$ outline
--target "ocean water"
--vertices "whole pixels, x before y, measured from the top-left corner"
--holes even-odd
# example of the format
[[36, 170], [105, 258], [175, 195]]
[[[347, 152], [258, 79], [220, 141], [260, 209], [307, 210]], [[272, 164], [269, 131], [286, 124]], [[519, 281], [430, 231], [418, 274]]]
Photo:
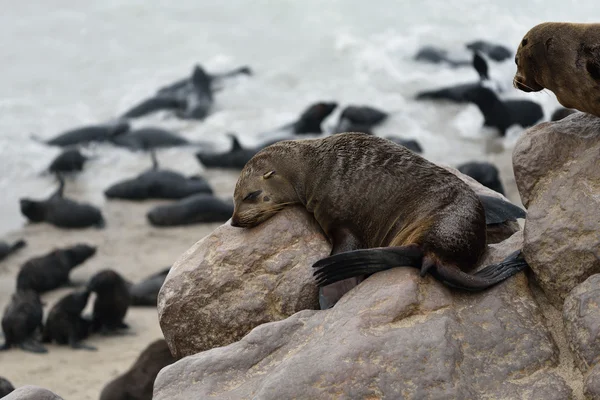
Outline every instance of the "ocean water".
[[[0, 14], [0, 89], [0, 233], [17, 229], [25, 223], [18, 210], [19, 197], [45, 198], [57, 186], [52, 177], [39, 174], [61, 150], [32, 141], [32, 133], [45, 139], [80, 125], [105, 121], [117, 116], [161, 86], [188, 75], [196, 62], [202, 64], [210, 73], [249, 64], [256, 74], [230, 81], [217, 95], [213, 113], [203, 122], [178, 121], [159, 115], [136, 121], [135, 126], [155, 125], [174, 129], [190, 139], [211, 139], [224, 150], [228, 145], [224, 132], [239, 132], [242, 144], [256, 144], [259, 134], [293, 120], [311, 101], [337, 101], [342, 107], [348, 104], [367, 104], [391, 112], [391, 118], [375, 132], [419, 139], [429, 159], [450, 164], [486, 158], [486, 144], [494, 135], [481, 128], [483, 118], [474, 106], [443, 105], [412, 100], [418, 90], [477, 80], [476, 72], [469, 67], [457, 69], [413, 62], [412, 57], [421, 45], [435, 44], [446, 48], [458, 57], [470, 58], [463, 44], [474, 39], [487, 39], [515, 49], [523, 35], [535, 24], [546, 21], [593, 22], [599, 18], [597, 1], [541, 0], [370, 1], [348, 0], [232, 0], [225, 2], [189, 0], [170, 1], [112, 0], [97, 2], [31, 0], [5, 3]], [[114, 181], [137, 174], [150, 165], [149, 156], [103, 145], [88, 150], [97, 157], [79, 177], [68, 181], [67, 192], [101, 206], [105, 201], [101, 192]], [[517, 92], [510, 84], [516, 68], [512, 59], [502, 63], [490, 62], [491, 76], [505, 88], [504, 98], [527, 98], [539, 101], [545, 107], [546, 119], [558, 104], [550, 91], [532, 94]], [[171, 149], [158, 153], [163, 165], [191, 174], [203, 171], [193, 156], [194, 149]], [[508, 152], [521, 130], [513, 129], [505, 139], [496, 139]], [[325, 123], [328, 127], [335, 122], [340, 108]]]

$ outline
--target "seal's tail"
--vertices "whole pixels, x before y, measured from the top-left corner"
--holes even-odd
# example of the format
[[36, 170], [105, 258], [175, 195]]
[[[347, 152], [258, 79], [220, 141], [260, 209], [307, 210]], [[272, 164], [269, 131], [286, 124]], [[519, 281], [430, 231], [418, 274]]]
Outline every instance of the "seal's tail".
[[376, 248], [357, 250], [341, 253], [319, 260], [313, 266], [316, 270], [313, 275], [316, 277], [318, 286], [322, 287], [336, 282], [345, 279], [363, 275], [371, 274], [392, 268], [402, 266], [407, 266], [419, 268], [422, 264], [423, 254], [422, 250], [416, 246], [403, 246], [399, 247], [392, 247]]

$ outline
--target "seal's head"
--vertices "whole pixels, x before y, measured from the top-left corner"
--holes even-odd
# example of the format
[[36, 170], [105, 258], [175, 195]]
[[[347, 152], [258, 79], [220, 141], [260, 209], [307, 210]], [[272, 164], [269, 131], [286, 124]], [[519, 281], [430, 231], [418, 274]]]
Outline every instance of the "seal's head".
[[46, 207], [44, 202], [37, 201], [25, 198], [20, 199], [20, 210], [23, 216], [25, 216], [29, 221], [34, 222], [42, 222], [45, 217], [45, 209]]
[[513, 80], [514, 87], [525, 92], [536, 92], [545, 88], [540, 81], [540, 66], [537, 65], [538, 61], [546, 59], [544, 43], [538, 41], [540, 35], [536, 29], [539, 25], [530, 30], [523, 38], [518, 48], [515, 58], [515, 63], [517, 67], [517, 71]]
[[234, 211], [232, 216], [231, 225], [235, 227], [251, 228], [258, 225], [271, 217], [288, 205], [294, 204], [299, 202], [298, 196], [291, 182], [286, 178], [282, 172], [271, 160], [273, 154], [263, 150], [249, 161], [242, 170], [234, 191]]

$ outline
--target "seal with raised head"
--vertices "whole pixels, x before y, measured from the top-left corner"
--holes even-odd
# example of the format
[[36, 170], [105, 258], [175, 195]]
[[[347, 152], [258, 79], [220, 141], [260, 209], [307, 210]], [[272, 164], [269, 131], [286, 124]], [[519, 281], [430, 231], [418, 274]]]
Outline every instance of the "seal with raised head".
[[45, 200], [35, 200], [28, 198], [24, 198], [20, 199], [20, 212], [32, 223], [38, 223], [45, 222], [60, 228], [69, 229], [78, 229], [91, 227], [102, 228], [105, 226], [105, 221], [101, 212], [98, 208], [90, 204], [82, 203], [64, 197], [64, 188], [65, 184], [62, 176], [58, 173], [57, 175], [60, 182], [58, 190]]
[[80, 265], [96, 253], [96, 248], [85, 244], [78, 244], [73, 246], [61, 249], [56, 249], [45, 255], [33, 258], [24, 263], [19, 271], [16, 284], [17, 289], [30, 289], [39, 293], [43, 293], [66, 285], [70, 285], [69, 275], [72, 269]]
[[69, 173], [77, 171], [82, 171], [85, 163], [87, 161], [90, 159], [82, 154], [79, 149], [75, 148], [71, 148], [65, 150], [54, 159], [50, 164], [47, 170], [52, 173]]
[[7, 257], [13, 253], [26, 246], [27, 244], [25, 240], [19, 239], [21, 240], [17, 240], [14, 244], [9, 244], [5, 242], [0, 242], [0, 261], [4, 260]]
[[321, 289], [320, 302], [322, 308], [328, 308], [366, 275], [394, 267], [405, 266], [420, 268], [422, 275], [428, 272], [448, 285], [468, 290], [483, 290], [502, 281], [528, 266], [518, 251], [500, 263], [490, 265], [477, 272], [472, 273], [486, 249], [486, 212], [483, 205], [487, 196], [479, 196], [458, 177], [415, 153], [386, 139], [359, 133], [347, 133], [319, 139], [283, 141], [263, 149], [242, 170], [234, 191], [235, 206], [231, 226], [251, 228], [267, 220], [288, 205], [301, 204], [313, 215], [332, 244], [331, 256], [315, 263], [317, 282]]
[[115, 271], [110, 269], [105, 269], [95, 274], [88, 283], [87, 287], [89, 291], [96, 293], [96, 298], [93, 305], [92, 324], [92, 332], [99, 332], [110, 333], [120, 329], [127, 329], [130, 327], [123, 320], [130, 305], [131, 297], [127, 283], [123, 277]]
[[45, 353], [48, 351], [36, 340], [36, 333], [43, 331], [43, 310], [41, 301], [38, 293], [33, 290], [17, 290], [12, 296], [11, 301], [5, 309], [1, 323], [5, 338], [5, 343], [0, 346], [0, 350], [5, 350], [9, 349], [13, 346], [17, 346], [26, 351], [37, 353]]
[[87, 304], [90, 293], [87, 289], [70, 293], [63, 297], [53, 306], [48, 315], [46, 321], [43, 331], [42, 342], [47, 343], [55, 342], [61, 345], [68, 345], [74, 349], [97, 350], [96, 348], [80, 342], [89, 336], [91, 325], [91, 321], [84, 319], [81, 315]]
[[166, 342], [163, 338], [153, 342], [145, 348], [128, 371], [108, 383], [102, 390], [100, 396], [100, 400], [152, 400], [154, 382], [161, 369], [177, 361], [171, 354]]
[[517, 69], [513, 82], [515, 87], [525, 92], [536, 92], [545, 88], [553, 92], [561, 105], [595, 115], [600, 117], [600, 97], [598, 89], [600, 82], [600, 24], [594, 23], [545, 22], [535, 26], [525, 34], [519, 45], [515, 58]]

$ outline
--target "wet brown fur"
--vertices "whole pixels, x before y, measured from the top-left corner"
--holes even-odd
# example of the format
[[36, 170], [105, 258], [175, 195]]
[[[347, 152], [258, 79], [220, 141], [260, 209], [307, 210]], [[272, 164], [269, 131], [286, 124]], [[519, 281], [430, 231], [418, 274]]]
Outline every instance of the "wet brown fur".
[[[486, 225], [484, 209], [475, 192], [465, 183], [453, 174], [418, 155], [386, 139], [359, 133], [348, 133], [322, 138], [279, 142], [262, 150], [246, 164], [237, 182], [234, 194], [235, 207], [231, 225], [250, 228], [267, 220], [285, 205], [302, 204], [312, 213], [333, 244], [332, 254], [351, 250], [380, 247], [418, 245], [424, 254], [424, 263], [431, 260], [466, 272], [474, 269], [486, 248]], [[248, 195], [259, 190], [263, 191], [250, 201], [242, 200]], [[263, 177], [271, 171], [275, 171], [271, 176]]]
[[595, 115], [600, 117], [600, 23], [569, 23], [547, 22], [533, 27], [523, 38], [518, 48], [515, 58], [517, 69], [513, 82], [515, 87], [526, 92], [539, 91], [547, 88], [554, 93], [562, 106], [572, 108]]

